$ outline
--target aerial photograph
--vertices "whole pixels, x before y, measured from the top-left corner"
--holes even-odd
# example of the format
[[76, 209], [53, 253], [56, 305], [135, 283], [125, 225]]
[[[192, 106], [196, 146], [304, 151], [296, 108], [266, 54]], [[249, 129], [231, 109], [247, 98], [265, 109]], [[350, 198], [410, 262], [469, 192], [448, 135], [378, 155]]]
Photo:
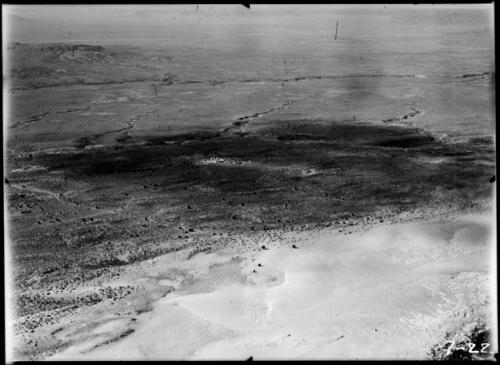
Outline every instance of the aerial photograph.
[[301, 4], [2, 5], [4, 274], [6, 362], [48, 360], [498, 360], [494, 3], [474, 4]]

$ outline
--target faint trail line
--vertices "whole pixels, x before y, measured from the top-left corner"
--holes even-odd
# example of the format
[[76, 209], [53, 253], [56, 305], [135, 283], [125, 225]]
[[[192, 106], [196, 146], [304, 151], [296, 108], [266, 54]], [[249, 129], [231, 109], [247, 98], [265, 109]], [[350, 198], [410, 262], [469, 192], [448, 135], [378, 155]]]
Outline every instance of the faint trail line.
[[[216, 133], [208, 137], [203, 139], [204, 141], [211, 140], [215, 138], [219, 138], [221, 135], [233, 132], [234, 133], [238, 133], [242, 135], [249, 133], [241, 131], [242, 127], [249, 123], [252, 120], [258, 118], [276, 111], [284, 109], [286, 107], [291, 105], [290, 101], [287, 102], [264, 111], [252, 114], [239, 117], [237, 121], [233, 122], [231, 126], [227, 127]], [[190, 141], [190, 139], [181, 139], [175, 143], [181, 144], [184, 142]]]
[[91, 104], [83, 107], [78, 107], [76, 108], [59, 111], [55, 112], [58, 114], [69, 113], [77, 111], [85, 110], [89, 110], [94, 107], [98, 105], [94, 104]]
[[117, 129], [98, 134], [93, 135], [92, 137], [96, 140], [107, 135], [113, 134], [125, 131], [128, 131], [136, 127], [136, 126], [134, 122], [136, 122], [145, 117], [158, 111], [158, 109], [156, 109], [137, 115], [126, 122], [122, 122], [127, 124], [127, 126], [122, 128]]
[[17, 122], [10, 127], [11, 128], [26, 128], [32, 124], [42, 119], [49, 114], [51, 113], [49, 112], [43, 112], [45, 113], [38, 114], [33, 116], [26, 120]]
[[327, 80], [338, 79], [361, 78], [378, 78], [382, 77], [401, 78], [414, 78], [418, 76], [414, 74], [354, 74], [352, 75], [313, 75], [297, 76], [290, 78], [274, 78], [252, 79], [246, 79], [239, 82], [295, 82], [307, 80], [319, 80], [323, 79]]
[[239, 117], [237, 121], [232, 123], [232, 126], [226, 128], [221, 132], [223, 133], [227, 133], [234, 129], [239, 129], [241, 132], [241, 127], [247, 124], [253, 119], [259, 118], [263, 116], [279, 110], [283, 110], [285, 107], [290, 105], [290, 101], [269, 109], [262, 112], [258, 112], [250, 115], [242, 116], [244, 117]]
[[51, 191], [34, 187], [26, 187], [20, 186], [17, 184], [10, 184], [10, 186], [17, 189], [22, 190], [30, 191], [31, 192], [44, 194], [52, 196], [52, 197], [61, 202], [64, 202], [59, 195]]
[[490, 72], [485, 72], [481, 73], [465, 74], [457, 76], [454, 78], [483, 78], [490, 75]]
[[[31, 117], [29, 119], [17, 122], [10, 127], [11, 128], [26, 128], [30, 126], [32, 124], [41, 120], [45, 117], [51, 113], [49, 112], [43, 112], [45, 113], [38, 114]], [[53, 112], [56, 114], [61, 114], [84, 110], [89, 110], [94, 107], [98, 105], [95, 104], [91, 104], [83, 107], [78, 107], [71, 109], [63, 110]]]
[[[59, 222], [45, 223], [44, 222], [43, 226], [48, 226], [59, 225], [63, 223], [67, 223], [77, 221], [84, 219], [92, 218], [104, 215], [114, 215], [123, 211], [129, 208], [130, 204], [139, 199], [137, 198], [131, 198], [126, 202], [124, 206], [115, 209], [97, 208], [92, 208], [98, 211], [97, 212], [84, 215], [82, 215], [64, 220], [61, 219]], [[10, 184], [10, 187], [17, 189], [22, 190], [28, 191], [34, 193], [48, 195], [60, 202], [69, 205], [79, 208], [81, 208], [80, 205], [69, 200], [63, 199], [64, 194], [69, 193], [59, 194], [55, 193], [49, 190], [33, 187], [27, 187], [19, 186], [19, 184]]]
[[[415, 78], [419, 76], [415, 74], [356, 74], [352, 75], [313, 75], [299, 76], [291, 78], [280, 79], [276, 78], [264, 78], [233, 80], [188, 80], [173, 82], [158, 82], [154, 77], [137, 80], [105, 82], [75, 83], [69, 84], [42, 85], [38, 86], [23, 86], [10, 89], [9, 92], [12, 93], [28, 90], [50, 88], [61, 87], [84, 86], [113, 85], [121, 85], [147, 83], [155, 82], [157, 85], [168, 86], [190, 84], [208, 84], [214, 86], [218, 84], [233, 83], [271, 82], [294, 82], [306, 80], [335, 79], [364, 78], [379, 78], [383, 77], [392, 78]], [[493, 74], [490, 72], [459, 75], [433, 75], [439, 77], [461, 78], [484, 77]]]
[[330, 79], [364, 78], [379, 77], [383, 77], [410, 78], [417, 77], [417, 75], [411, 74], [357, 74], [352, 75], [312, 75], [298, 76], [291, 78], [261, 78], [251, 79], [229, 80], [188, 80], [172, 82], [159, 82], [154, 77], [137, 80], [122, 81], [104, 82], [79, 83], [67, 84], [46, 85], [19, 87], [10, 89], [10, 92], [16, 92], [26, 90], [61, 87], [84, 86], [113, 85], [120, 85], [144, 83], [149, 83], [154, 82], [158, 85], [165, 86], [169, 86], [189, 84], [208, 84], [213, 86], [218, 84], [231, 83], [271, 82], [293, 82], [307, 80]]
[[417, 109], [412, 106], [411, 108], [410, 106], [411, 111], [408, 113], [400, 117], [385, 119], [381, 121], [386, 124], [400, 122], [406, 120], [410, 120], [408, 119], [413, 118], [423, 113], [423, 111]]
[[49, 85], [22, 86], [15, 87], [10, 89], [9, 92], [12, 93], [28, 90], [34, 90], [50, 88], [62, 87], [85, 86], [113, 85], [132, 84], [148, 82], [155, 81], [150, 78], [146, 79], [147, 78], [139, 80], [119, 81], [107, 82], [109, 81], [97, 82], [91, 82], [83, 83], [85, 82], [65, 83]]

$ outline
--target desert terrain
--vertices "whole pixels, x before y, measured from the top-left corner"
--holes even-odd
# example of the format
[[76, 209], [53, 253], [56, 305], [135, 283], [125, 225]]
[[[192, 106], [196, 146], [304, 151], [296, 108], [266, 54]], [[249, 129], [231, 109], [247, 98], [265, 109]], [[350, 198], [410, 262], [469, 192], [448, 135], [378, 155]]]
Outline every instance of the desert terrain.
[[[496, 216], [494, 74], [492, 7], [375, 6], [366, 8], [330, 6], [187, 6], [83, 7], [89, 17], [81, 19], [79, 6], [11, 7], [7, 16], [8, 42], [3, 41], [8, 64], [4, 71], [4, 197], [7, 252], [7, 299], [12, 309], [8, 324], [11, 359], [134, 359], [407, 359], [490, 358], [496, 350]], [[452, 339], [459, 346], [491, 344], [485, 353], [446, 349]]]

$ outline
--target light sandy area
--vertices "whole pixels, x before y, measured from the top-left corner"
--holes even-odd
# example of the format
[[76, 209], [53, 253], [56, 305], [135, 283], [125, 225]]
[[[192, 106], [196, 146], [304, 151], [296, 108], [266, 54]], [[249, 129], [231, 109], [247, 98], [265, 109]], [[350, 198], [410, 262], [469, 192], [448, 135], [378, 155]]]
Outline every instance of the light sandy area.
[[86, 352], [83, 347], [71, 347], [49, 359], [94, 360], [224, 359], [245, 359], [251, 356], [255, 359], [424, 359], [433, 345], [444, 341], [447, 332], [459, 336], [481, 322], [492, 324], [492, 279], [494, 275], [494, 222], [490, 216], [469, 216], [440, 223], [419, 223], [384, 225], [347, 235], [324, 230], [309, 237], [307, 232], [295, 236], [296, 248], [290, 243], [274, 243], [258, 251], [226, 250], [208, 254], [198, 254], [183, 265], [195, 275], [188, 285], [180, 285], [180, 281], [172, 278], [159, 283], [179, 288], [155, 303], [152, 311], [142, 315], [137, 330], [123, 339]]

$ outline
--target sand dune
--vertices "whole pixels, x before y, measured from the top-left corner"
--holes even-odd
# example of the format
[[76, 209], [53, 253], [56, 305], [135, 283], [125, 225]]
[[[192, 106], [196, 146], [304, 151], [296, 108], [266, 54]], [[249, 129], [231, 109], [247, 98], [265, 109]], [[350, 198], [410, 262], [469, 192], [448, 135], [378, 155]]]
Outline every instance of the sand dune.
[[[445, 340], [445, 333], [452, 330], [457, 314], [475, 309], [472, 320], [478, 325], [490, 321], [486, 305], [491, 287], [486, 272], [491, 272], [490, 259], [494, 243], [491, 217], [477, 216], [440, 223], [418, 223], [381, 226], [347, 236], [325, 231], [313, 238], [305, 237], [295, 244], [300, 249], [293, 249], [288, 245], [252, 253], [235, 252], [231, 254], [247, 258], [241, 264], [241, 271], [248, 278], [244, 283], [228, 280], [213, 291], [189, 293], [189, 288], [171, 294], [157, 302], [153, 311], [142, 318], [140, 326], [136, 332], [117, 342], [83, 354], [73, 347], [52, 359], [150, 359], [245, 359], [252, 355], [254, 359], [370, 359], [399, 358], [424, 359], [432, 346]], [[206, 280], [214, 279], [215, 271], [209, 271]], [[200, 253], [194, 260], [212, 256]]]

